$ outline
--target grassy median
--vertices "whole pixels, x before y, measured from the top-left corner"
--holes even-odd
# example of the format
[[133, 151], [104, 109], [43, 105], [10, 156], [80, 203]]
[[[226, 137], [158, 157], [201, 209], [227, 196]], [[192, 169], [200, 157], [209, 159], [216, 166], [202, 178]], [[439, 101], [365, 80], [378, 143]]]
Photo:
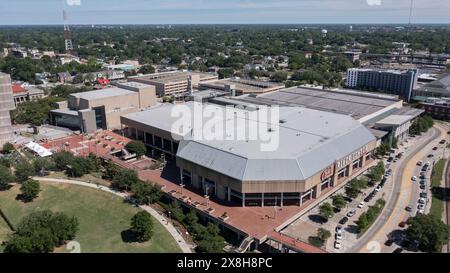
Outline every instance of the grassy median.
[[444, 170], [446, 161], [447, 160], [441, 159], [434, 165], [431, 177], [432, 204], [431, 205], [430, 214], [440, 219], [441, 219], [444, 209], [444, 205], [443, 201], [444, 199], [444, 189], [441, 184]]
[[[79, 230], [75, 238], [81, 245], [81, 252], [107, 253], [150, 252], [164, 253], [169, 252], [181, 252], [175, 240], [159, 222], [154, 219], [154, 235], [150, 241], [143, 243], [126, 242], [122, 237], [130, 227], [130, 221], [133, 215], [140, 210], [125, 203], [121, 198], [106, 192], [81, 186], [65, 184], [56, 184], [41, 182], [41, 191], [38, 198], [32, 202], [26, 203], [15, 199], [20, 190], [18, 185], [7, 191], [0, 192], [0, 202], [2, 209], [13, 225], [17, 225], [23, 217], [35, 211], [48, 209], [57, 212], [63, 212], [70, 216], [76, 216], [79, 222]], [[4, 240], [7, 232], [0, 222], [0, 241]], [[56, 250], [56, 252], [66, 252], [65, 247]]]

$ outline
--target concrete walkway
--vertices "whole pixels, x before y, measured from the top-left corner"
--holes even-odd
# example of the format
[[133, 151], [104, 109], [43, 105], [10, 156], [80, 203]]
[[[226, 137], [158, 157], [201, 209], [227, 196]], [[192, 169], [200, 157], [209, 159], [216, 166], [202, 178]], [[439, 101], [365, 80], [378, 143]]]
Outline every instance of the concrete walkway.
[[[166, 228], [166, 229], [173, 237], [176, 241], [178, 245], [184, 253], [192, 253], [191, 247], [184, 239], [180, 234], [176, 228], [166, 218], [151, 207], [147, 205], [143, 205], [138, 207], [146, 211], [151, 214], [154, 218], [160, 222], [162, 226]], [[33, 177], [34, 180], [53, 183], [61, 183], [77, 185], [91, 188], [104, 191], [115, 195], [120, 197], [124, 199], [127, 197], [127, 194], [113, 190], [108, 187], [86, 182], [74, 180], [62, 179], [53, 178], [37, 177]]]

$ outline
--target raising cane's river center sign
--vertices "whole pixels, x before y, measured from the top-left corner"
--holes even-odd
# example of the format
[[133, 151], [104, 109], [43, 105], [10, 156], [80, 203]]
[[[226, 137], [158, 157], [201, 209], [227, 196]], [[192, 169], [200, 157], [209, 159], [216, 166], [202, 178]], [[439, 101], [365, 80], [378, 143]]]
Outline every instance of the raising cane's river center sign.
[[336, 166], [338, 169], [338, 170], [350, 164], [351, 163], [355, 160], [365, 155], [368, 151], [368, 146], [366, 145], [359, 150], [338, 161], [337, 160]]

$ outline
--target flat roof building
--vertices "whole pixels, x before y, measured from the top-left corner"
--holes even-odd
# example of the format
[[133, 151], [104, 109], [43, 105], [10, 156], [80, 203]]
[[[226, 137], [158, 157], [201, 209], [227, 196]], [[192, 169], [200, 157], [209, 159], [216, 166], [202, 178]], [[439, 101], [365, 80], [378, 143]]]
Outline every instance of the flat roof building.
[[136, 112], [156, 104], [155, 86], [132, 82], [127, 83], [115, 83], [116, 87], [80, 93], [70, 94], [67, 101], [59, 104], [59, 109], [52, 110], [50, 114], [52, 124], [55, 125], [83, 131], [84, 132], [92, 132], [101, 129], [116, 129], [120, 128], [120, 116], [126, 114]]
[[418, 69], [404, 70], [389, 70], [369, 69], [351, 68], [347, 70], [347, 80], [346, 84], [348, 88], [361, 89], [371, 91], [379, 91], [398, 95], [402, 97], [405, 101], [409, 102], [412, 96], [412, 90], [416, 87], [418, 79]]
[[281, 83], [268, 82], [246, 79], [229, 78], [231, 79], [223, 79], [215, 81], [209, 82], [204, 82], [199, 84], [199, 89], [203, 90], [206, 89], [225, 90], [229, 87], [226, 86], [233, 86], [235, 90], [235, 95], [252, 94], [258, 94], [265, 93], [278, 90], [285, 88], [285, 84]]
[[10, 110], [14, 110], [14, 102], [12, 89], [11, 84], [11, 79], [9, 75], [4, 73], [0, 72], [0, 150], [5, 143], [12, 141], [13, 136], [13, 132], [11, 124]]
[[[141, 140], [152, 150], [169, 154], [176, 157], [176, 163], [180, 170], [180, 177], [185, 185], [194, 187], [206, 194], [232, 204], [243, 206], [264, 206], [276, 202], [280, 205], [287, 204], [301, 205], [305, 202], [319, 197], [321, 193], [348, 181], [353, 176], [366, 169], [373, 160], [373, 152], [377, 145], [377, 139], [361, 124], [349, 116], [300, 107], [279, 107], [279, 119], [268, 122], [254, 119], [255, 115], [261, 114], [262, 109], [248, 110], [228, 108], [232, 115], [212, 120], [198, 115], [196, 107], [210, 107], [218, 111], [226, 111], [227, 108], [219, 105], [189, 102], [179, 105], [166, 105], [154, 107], [145, 111], [126, 115], [121, 118], [122, 126], [126, 135], [132, 138]], [[187, 126], [181, 134], [175, 125], [180, 119], [174, 115], [177, 106], [189, 109], [193, 121], [199, 119], [211, 126], [222, 126], [227, 130], [218, 138], [214, 138], [210, 135], [205, 135], [204, 127]], [[235, 132], [255, 132], [262, 128], [274, 145], [267, 150], [263, 148], [267, 144], [267, 139], [248, 137], [232, 137], [228, 130]]]
[[138, 82], [155, 86], [157, 95], [160, 96], [183, 95], [189, 92], [189, 88], [198, 88], [199, 84], [210, 81], [214, 81], [218, 79], [217, 74], [196, 72], [186, 71], [176, 71], [172, 72], [168, 72], [151, 74], [141, 76], [129, 77], [128, 80], [134, 82]]

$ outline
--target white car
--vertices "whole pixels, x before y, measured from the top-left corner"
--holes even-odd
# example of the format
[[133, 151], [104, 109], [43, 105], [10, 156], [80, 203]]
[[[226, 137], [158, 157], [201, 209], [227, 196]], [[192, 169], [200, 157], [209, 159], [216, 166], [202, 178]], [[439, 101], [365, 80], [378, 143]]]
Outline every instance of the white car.
[[347, 217], [351, 217], [355, 215], [356, 211], [354, 210], [352, 210], [347, 213]]
[[363, 208], [365, 204], [366, 203], [362, 201], [362, 202], [359, 203], [357, 207], [359, 208]]
[[335, 249], [341, 249], [341, 242], [337, 241], [335, 241], [334, 246]]
[[335, 230], [337, 234], [342, 234], [342, 227], [341, 226], [337, 226]]
[[423, 162], [422, 160], [418, 161], [417, 164], [418, 166], [422, 166]]
[[336, 233], [335, 236], [336, 241], [341, 241], [343, 238], [342, 233]]
[[414, 176], [410, 179], [413, 181], [417, 181], [417, 176]]
[[377, 186], [375, 189], [376, 192], [378, 192], [383, 188], [381, 186]]
[[425, 198], [420, 198], [418, 201], [419, 204], [425, 204], [426, 202]]

